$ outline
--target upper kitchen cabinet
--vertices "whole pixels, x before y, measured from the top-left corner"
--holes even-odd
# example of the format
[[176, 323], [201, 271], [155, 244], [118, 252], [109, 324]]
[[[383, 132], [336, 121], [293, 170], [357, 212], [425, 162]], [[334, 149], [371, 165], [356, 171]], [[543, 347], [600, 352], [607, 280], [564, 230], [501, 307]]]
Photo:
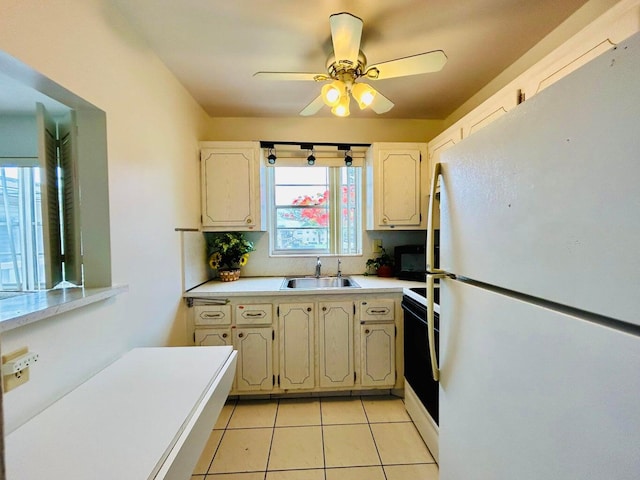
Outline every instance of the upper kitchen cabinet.
[[426, 143], [374, 143], [367, 152], [366, 171], [366, 197], [367, 201], [366, 224], [367, 230], [420, 230], [426, 228], [426, 213], [428, 193], [428, 168]]
[[201, 183], [202, 205], [202, 230], [207, 231], [258, 231], [266, 229], [266, 219], [262, 200], [265, 191], [263, 183], [263, 166], [260, 156], [259, 142], [201, 142]]

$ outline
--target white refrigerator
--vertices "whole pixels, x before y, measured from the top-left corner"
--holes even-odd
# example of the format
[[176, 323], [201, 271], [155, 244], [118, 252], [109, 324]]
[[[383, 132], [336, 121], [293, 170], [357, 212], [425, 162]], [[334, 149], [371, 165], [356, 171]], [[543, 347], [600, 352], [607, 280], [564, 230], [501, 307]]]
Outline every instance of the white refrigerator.
[[440, 480], [636, 480], [640, 478], [640, 36], [636, 35], [522, 104], [441, 155], [440, 190], [440, 266], [445, 275], [440, 281], [440, 423], [439, 430]]

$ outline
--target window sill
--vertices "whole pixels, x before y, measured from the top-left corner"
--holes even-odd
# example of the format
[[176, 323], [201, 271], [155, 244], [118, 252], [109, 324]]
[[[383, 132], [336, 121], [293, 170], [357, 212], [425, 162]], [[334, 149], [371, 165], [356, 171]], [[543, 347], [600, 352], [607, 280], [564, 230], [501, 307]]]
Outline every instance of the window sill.
[[112, 297], [128, 291], [128, 286], [123, 285], [99, 288], [67, 288], [44, 291], [22, 293], [0, 300], [0, 334], [63, 313], [77, 309]]

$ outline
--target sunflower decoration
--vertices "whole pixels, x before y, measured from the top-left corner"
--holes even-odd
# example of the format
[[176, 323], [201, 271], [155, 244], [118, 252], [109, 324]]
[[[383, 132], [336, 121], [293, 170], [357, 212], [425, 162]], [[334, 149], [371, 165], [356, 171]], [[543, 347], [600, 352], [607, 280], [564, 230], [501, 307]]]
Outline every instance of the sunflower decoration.
[[229, 233], [211, 234], [207, 234], [208, 254], [209, 252], [208, 261], [209, 267], [214, 270], [228, 270], [237, 269], [247, 264], [249, 257], [249, 253], [255, 250], [253, 243], [245, 238], [243, 234], [239, 232], [227, 232]]

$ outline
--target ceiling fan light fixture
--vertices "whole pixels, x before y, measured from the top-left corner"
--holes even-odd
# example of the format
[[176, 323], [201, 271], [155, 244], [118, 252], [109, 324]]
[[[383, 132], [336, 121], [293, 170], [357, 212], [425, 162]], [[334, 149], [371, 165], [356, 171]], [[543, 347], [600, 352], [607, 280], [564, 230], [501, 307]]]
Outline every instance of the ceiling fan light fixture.
[[362, 83], [358, 83], [352, 86], [352, 94], [358, 105], [361, 110], [366, 108], [372, 104], [376, 96], [377, 92], [374, 88], [367, 84]]
[[341, 117], [345, 117], [349, 116], [350, 112], [349, 106], [350, 102], [350, 97], [347, 93], [340, 98], [340, 99], [337, 105], [336, 105], [331, 109], [331, 113], [337, 116]]
[[321, 90], [322, 99], [325, 104], [330, 107], [334, 107], [338, 104], [345, 93], [345, 83], [339, 80], [335, 80], [329, 84], [324, 85]]

